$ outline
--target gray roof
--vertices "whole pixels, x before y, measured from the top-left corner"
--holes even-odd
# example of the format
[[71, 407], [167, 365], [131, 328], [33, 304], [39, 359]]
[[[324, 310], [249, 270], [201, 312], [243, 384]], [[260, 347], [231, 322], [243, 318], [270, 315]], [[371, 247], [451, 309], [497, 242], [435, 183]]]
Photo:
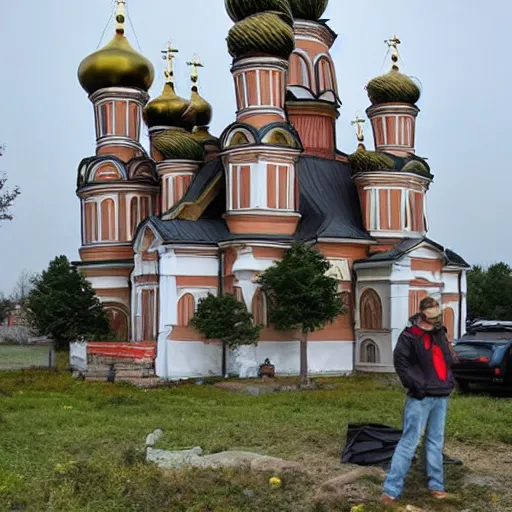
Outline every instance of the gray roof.
[[[148, 220], [160, 235], [165, 243], [180, 242], [204, 244], [241, 239], [252, 239], [271, 240], [285, 242], [314, 240], [318, 238], [360, 239], [372, 241], [371, 237], [364, 228], [359, 200], [356, 188], [352, 180], [349, 165], [341, 162], [313, 157], [300, 157], [297, 166], [297, 172], [300, 193], [299, 210], [302, 216], [295, 236], [268, 235], [254, 234], [234, 235], [230, 233], [222, 216], [225, 211], [225, 192], [219, 195], [206, 210], [202, 217], [197, 221], [175, 220], [162, 220], [153, 216]], [[218, 158], [206, 164], [199, 170], [181, 202], [192, 202], [199, 198], [216, 176], [224, 171], [221, 160]]]
[[418, 246], [423, 243], [427, 243], [433, 246], [441, 252], [444, 256], [446, 265], [459, 266], [463, 268], [469, 268], [470, 266], [463, 258], [453, 251], [444, 247], [428, 238], [424, 237], [423, 238], [405, 239], [389, 251], [378, 252], [370, 256], [364, 260], [360, 260], [358, 263], [371, 262], [387, 262], [385, 261], [393, 262], [398, 260], [405, 256], [409, 252]]

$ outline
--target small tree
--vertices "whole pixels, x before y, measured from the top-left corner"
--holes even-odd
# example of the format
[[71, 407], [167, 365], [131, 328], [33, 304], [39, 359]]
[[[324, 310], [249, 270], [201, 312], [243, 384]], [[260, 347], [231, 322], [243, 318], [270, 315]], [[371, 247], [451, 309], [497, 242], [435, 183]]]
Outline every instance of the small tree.
[[259, 281], [267, 298], [269, 321], [279, 330], [295, 330], [300, 332], [300, 370], [301, 384], [307, 383], [308, 377], [307, 344], [309, 334], [325, 327], [326, 323], [332, 323], [340, 315], [345, 313], [339, 292], [337, 280], [325, 275], [331, 266], [322, 254], [303, 244], [296, 244], [286, 252], [284, 259], [266, 270], [260, 277]]
[[25, 270], [23, 270], [18, 279], [15, 285], [11, 296], [11, 300], [19, 305], [23, 306], [24, 303], [33, 287], [33, 282], [34, 276]]
[[[13, 215], [9, 213], [15, 199], [19, 196], [20, 192], [19, 187], [15, 187], [14, 189], [10, 190], [4, 189], [7, 181], [6, 175], [0, 172], [0, 225], [4, 221], [13, 219]], [[3, 154], [4, 146], [0, 145], [0, 157]]]
[[254, 326], [253, 316], [248, 311], [245, 305], [237, 300], [233, 295], [225, 295], [218, 297], [209, 294], [207, 297], [200, 300], [194, 317], [191, 322], [192, 326], [200, 332], [205, 339], [221, 341], [223, 346], [222, 365], [222, 369], [223, 375], [226, 375], [226, 358], [227, 346], [231, 349], [235, 349], [240, 346], [257, 344], [262, 326]]
[[91, 339], [109, 338], [111, 333], [108, 317], [100, 301], [95, 295], [91, 285], [77, 269], [69, 263], [67, 257], [61, 256], [54, 259], [50, 264], [47, 270], [32, 280], [34, 287], [27, 297], [26, 306], [31, 322], [40, 335], [49, 336], [54, 340], [58, 349], [64, 349], [68, 347], [68, 343], [82, 338]]

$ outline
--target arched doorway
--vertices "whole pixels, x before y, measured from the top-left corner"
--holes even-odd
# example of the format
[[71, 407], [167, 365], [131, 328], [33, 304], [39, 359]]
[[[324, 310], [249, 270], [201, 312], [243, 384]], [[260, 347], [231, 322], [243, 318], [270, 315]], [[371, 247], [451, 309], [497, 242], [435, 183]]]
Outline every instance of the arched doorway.
[[117, 308], [107, 308], [107, 315], [109, 319], [112, 331], [116, 334], [116, 341], [125, 342], [129, 340], [128, 317], [126, 313], [121, 310]]

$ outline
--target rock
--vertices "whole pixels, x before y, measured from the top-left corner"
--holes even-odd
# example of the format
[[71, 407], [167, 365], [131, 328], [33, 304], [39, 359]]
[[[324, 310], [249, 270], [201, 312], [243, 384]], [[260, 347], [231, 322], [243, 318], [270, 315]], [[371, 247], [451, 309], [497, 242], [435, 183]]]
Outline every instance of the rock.
[[153, 433], [149, 434], [146, 439], [146, 446], [149, 447], [153, 447], [160, 440], [163, 435], [163, 431], [159, 429], [156, 429]]
[[263, 393], [261, 393], [261, 388], [256, 386], [249, 386], [244, 389], [244, 392], [250, 396], [259, 396]]
[[243, 492], [244, 496], [246, 496], [248, 498], [253, 498], [255, 496], [255, 492], [253, 490], [249, 489], [244, 489]]
[[297, 462], [287, 461], [283, 459], [272, 457], [262, 456], [251, 461], [250, 469], [256, 472], [260, 472], [277, 473], [277, 474], [290, 472], [295, 473], [305, 473], [306, 469]]
[[405, 509], [405, 512], [424, 512], [424, 509], [416, 507], [412, 505], [407, 505]]
[[197, 447], [190, 450], [178, 451], [155, 450], [150, 447], [147, 448], [146, 460], [157, 464], [161, 469], [181, 469], [179, 468], [194, 466], [194, 464], [200, 457], [203, 452], [201, 448]]

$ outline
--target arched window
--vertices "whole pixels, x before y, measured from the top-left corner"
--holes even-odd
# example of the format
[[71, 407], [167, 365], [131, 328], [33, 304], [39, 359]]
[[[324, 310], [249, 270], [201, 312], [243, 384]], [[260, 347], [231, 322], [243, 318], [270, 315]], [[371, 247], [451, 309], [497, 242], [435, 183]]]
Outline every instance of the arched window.
[[379, 296], [376, 291], [372, 289], [367, 289], [362, 295], [360, 301], [360, 317], [361, 329], [366, 330], [382, 330], [382, 304]]
[[195, 310], [195, 300], [192, 294], [185, 294], [180, 300], [178, 304], [178, 325], [182, 327], [186, 327], [190, 326], [190, 322], [194, 316]]
[[254, 320], [255, 325], [260, 325], [267, 326], [267, 315], [266, 298], [260, 288], [255, 293], [253, 298], [252, 305], [252, 312]]
[[132, 238], [135, 233], [136, 230], [139, 223], [138, 204], [138, 199], [137, 197], [133, 197], [130, 202], [130, 238]]
[[380, 355], [378, 346], [371, 340], [366, 340], [361, 344], [360, 355], [360, 362], [363, 363], [376, 364], [380, 364]]
[[97, 208], [97, 203], [91, 201], [85, 203], [85, 242], [87, 243], [96, 242], [98, 239], [98, 228], [97, 219], [98, 215]]
[[101, 204], [101, 237], [102, 241], [116, 241], [116, 228], [115, 209], [115, 205], [113, 199], [104, 199]]
[[305, 87], [311, 90], [310, 66], [307, 61], [306, 57], [297, 52], [293, 52], [291, 58], [290, 62], [289, 79], [289, 85], [300, 85]]
[[337, 91], [333, 65], [329, 58], [326, 56], [322, 56], [316, 63], [317, 91], [319, 93], [329, 90]]

